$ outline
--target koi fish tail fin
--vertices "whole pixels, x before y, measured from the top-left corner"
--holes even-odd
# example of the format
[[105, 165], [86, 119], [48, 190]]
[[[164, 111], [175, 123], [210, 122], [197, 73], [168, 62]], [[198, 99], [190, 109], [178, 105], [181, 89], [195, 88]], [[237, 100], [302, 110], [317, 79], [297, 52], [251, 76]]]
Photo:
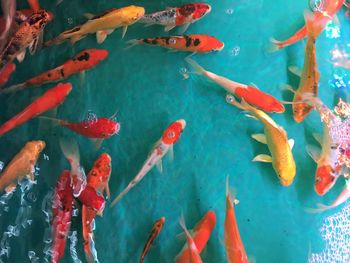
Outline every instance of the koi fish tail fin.
[[25, 82], [11, 86], [8, 88], [6, 88], [0, 91], [0, 94], [7, 94], [12, 93], [25, 89], [27, 86]]
[[311, 12], [307, 11], [306, 11], [304, 15], [305, 19], [306, 26], [307, 32], [309, 38], [312, 39], [316, 40], [317, 37], [321, 34], [329, 20], [329, 19], [330, 18], [325, 15], [319, 19], [316, 19], [314, 15]]
[[206, 75], [207, 71], [205, 69], [192, 59], [188, 57], [185, 60], [186, 62], [192, 66], [195, 71], [194, 72], [190, 72], [192, 73], [200, 75]]
[[330, 209], [334, 207], [334, 206], [331, 205], [329, 206], [319, 203], [317, 204], [317, 208], [307, 208], [304, 210], [310, 213], [320, 213]]
[[78, 143], [75, 140], [66, 138], [61, 138], [59, 141], [61, 149], [63, 153], [66, 158], [71, 164], [72, 166], [74, 165], [78, 165], [79, 167], [80, 160], [80, 156]]
[[126, 42], [127, 46], [123, 49], [126, 50], [127, 50], [139, 44], [139, 40], [137, 39], [133, 39]]
[[270, 38], [270, 43], [267, 48], [267, 51], [271, 53], [274, 52], [275, 52], [285, 47], [285, 43], [281, 41], [279, 41], [273, 38]]
[[96, 251], [92, 233], [90, 233], [88, 239], [89, 237], [89, 240], [84, 242], [84, 249], [86, 261], [89, 263], [92, 263], [99, 262], [97, 258], [97, 251]]
[[229, 199], [231, 204], [233, 205], [237, 205], [239, 202], [240, 201], [235, 198], [236, 196], [236, 191], [235, 189], [230, 187], [229, 184], [229, 176], [227, 176], [226, 179], [226, 197]]
[[38, 118], [46, 120], [54, 121], [53, 122], [58, 125], [59, 124], [64, 125], [65, 123], [64, 121], [56, 118], [45, 116], [39, 116]]

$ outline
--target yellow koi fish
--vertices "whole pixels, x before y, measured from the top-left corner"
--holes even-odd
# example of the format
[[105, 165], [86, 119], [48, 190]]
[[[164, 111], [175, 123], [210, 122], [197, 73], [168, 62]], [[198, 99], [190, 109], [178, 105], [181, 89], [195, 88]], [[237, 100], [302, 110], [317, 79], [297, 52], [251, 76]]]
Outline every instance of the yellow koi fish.
[[86, 14], [86, 17], [90, 19], [85, 23], [74, 28], [70, 30], [65, 31], [55, 38], [46, 42], [44, 46], [48, 46], [56, 44], [60, 44], [68, 40], [73, 44], [80, 40], [89, 34], [93, 34], [96, 33], [97, 42], [102, 43], [106, 39], [107, 35], [111, 34], [114, 30], [120, 27], [124, 27], [123, 28], [122, 38], [126, 33], [128, 26], [133, 24], [143, 17], [145, 11], [143, 7], [140, 7], [131, 5], [131, 6], [124, 7], [119, 9], [114, 8], [107, 11], [100, 15], [95, 16], [90, 14]]
[[40, 154], [46, 145], [44, 141], [28, 141], [22, 149], [11, 161], [7, 166], [4, 171], [0, 176], [0, 192], [4, 190], [7, 192], [12, 192], [16, 187], [17, 181], [21, 181], [24, 177], [28, 177], [30, 180], [34, 180], [34, 174], [35, 170], [34, 167]]
[[263, 154], [257, 155], [252, 161], [271, 162], [274, 169], [280, 181], [283, 186], [287, 186], [291, 185], [296, 174], [296, 167], [294, 159], [291, 150], [294, 144], [294, 140], [292, 139], [288, 140], [287, 134], [285, 130], [280, 126], [275, 123], [266, 113], [251, 106], [243, 100], [239, 103], [232, 95], [227, 95], [226, 100], [228, 103], [233, 105], [241, 109], [249, 112], [258, 120], [264, 125], [264, 134], [253, 134], [252, 138], [263, 144], [267, 144], [271, 154], [271, 156]]

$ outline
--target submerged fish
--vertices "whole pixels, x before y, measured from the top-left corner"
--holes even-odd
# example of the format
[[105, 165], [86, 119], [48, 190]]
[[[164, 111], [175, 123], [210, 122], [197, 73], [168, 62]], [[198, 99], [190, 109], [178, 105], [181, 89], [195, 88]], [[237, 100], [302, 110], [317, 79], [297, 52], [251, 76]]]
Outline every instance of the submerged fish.
[[186, 125], [185, 120], [181, 119], [174, 122], [167, 127], [159, 141], [155, 145], [141, 169], [135, 177], [121, 193], [115, 198], [111, 204], [111, 208], [113, 206], [139, 182], [143, 179], [146, 174], [156, 165], [158, 165], [159, 169], [162, 170], [161, 165], [161, 161], [164, 155], [168, 153], [173, 154], [173, 145], [179, 140], [180, 136]]
[[272, 96], [254, 87], [247, 86], [247, 85], [232, 81], [224, 77], [215, 74], [206, 70], [193, 60], [187, 57], [186, 60], [195, 70], [195, 74], [203, 75], [209, 79], [213, 81], [230, 93], [234, 94], [236, 96], [241, 99], [243, 99], [250, 104], [259, 108], [267, 112], [273, 112], [282, 113], [285, 109], [282, 103]]
[[161, 218], [157, 220], [154, 224], [152, 228], [149, 236], [143, 249], [140, 259], [140, 263], [143, 263], [145, 257], [151, 247], [152, 244], [155, 239], [157, 238], [161, 231], [164, 225], [165, 219], [165, 217], [161, 217]]
[[6, 167], [4, 171], [0, 174], [0, 191], [12, 192], [16, 188], [17, 182], [21, 181], [25, 177], [33, 181], [34, 181], [35, 164], [36, 164], [41, 152], [42, 152], [46, 145], [45, 141], [28, 141], [25, 145], [20, 152], [15, 155], [15, 156]]
[[55, 38], [46, 42], [44, 45], [47, 46], [58, 44], [60, 44], [65, 41], [69, 40], [71, 44], [73, 44], [90, 34], [96, 33], [97, 42], [102, 43], [106, 39], [107, 35], [112, 33], [117, 28], [123, 27], [123, 31], [122, 36], [124, 37], [125, 34], [129, 25], [131, 25], [135, 23], [143, 16], [145, 11], [143, 7], [135, 6], [131, 5], [131, 6], [124, 7], [119, 9], [114, 8], [96, 16], [88, 15], [89, 19], [87, 22], [72, 29], [65, 31]]
[[[196, 225], [194, 228], [191, 232], [192, 237], [198, 251], [198, 253], [201, 253], [205, 247], [210, 237], [212, 232], [214, 229], [216, 222], [216, 216], [214, 211], [208, 211], [203, 217]], [[188, 245], [186, 244], [175, 259], [176, 263], [185, 263], [190, 262], [191, 252], [191, 251]]]
[[22, 83], [12, 86], [1, 91], [1, 93], [9, 93], [18, 91], [33, 86], [38, 86], [47, 83], [59, 81], [63, 80], [75, 74], [79, 73], [83, 73], [87, 70], [93, 68], [102, 61], [108, 56], [108, 51], [103, 49], [87, 49], [80, 52], [71, 59], [67, 61], [62, 65], [50, 70], [44, 72], [34, 77], [29, 79]]
[[311, 105], [302, 102], [302, 95], [305, 93], [312, 93], [316, 98], [318, 94], [319, 79], [320, 75], [318, 69], [317, 63], [315, 42], [320, 33], [323, 31], [325, 24], [321, 24], [322, 20], [320, 21], [315, 20], [314, 16], [308, 13], [305, 13], [305, 18], [308, 35], [307, 41], [305, 49], [304, 64], [303, 70], [300, 73], [299, 70], [294, 67], [290, 67], [291, 71], [295, 73], [300, 76], [300, 83], [298, 89], [295, 91], [293, 91], [294, 95], [293, 104], [292, 102], [294, 120], [299, 123], [303, 121], [313, 108]]
[[0, 136], [1, 136], [29, 120], [51, 109], [52, 109], [61, 104], [72, 89], [72, 85], [69, 83], [61, 83], [56, 86], [50, 89], [38, 98], [36, 99], [29, 105], [19, 113], [6, 122], [0, 126]]
[[175, 50], [192, 52], [205, 53], [216, 51], [221, 51], [224, 47], [224, 43], [220, 41], [214, 37], [206, 35], [200, 34], [193, 34], [191, 35], [177, 36], [163, 37], [136, 39], [128, 41], [129, 47], [139, 44], [143, 44], [150, 45], [159, 46]]
[[7, 43], [2, 51], [0, 55], [0, 70], [7, 64], [13, 62], [17, 58], [20, 62], [23, 61], [25, 54], [27, 48], [29, 48], [31, 54], [35, 53], [37, 47], [40, 43], [42, 36], [43, 31], [48, 22], [52, 20], [51, 14], [44, 10], [41, 10], [29, 16], [24, 22], [22, 22], [19, 26], [17, 30], [9, 39]]
[[296, 174], [296, 167], [292, 152], [291, 150], [294, 144], [294, 140], [288, 140], [287, 134], [285, 130], [280, 126], [275, 123], [266, 113], [251, 106], [244, 100], [240, 103], [236, 101], [232, 95], [227, 95], [226, 100], [228, 103], [233, 105], [252, 114], [253, 116], [263, 124], [264, 128], [264, 134], [253, 134], [251, 137], [259, 142], [267, 145], [271, 154], [271, 156], [265, 154], [261, 154], [255, 157], [252, 161], [267, 162], [271, 162], [274, 169], [280, 181], [283, 186], [287, 186], [291, 185], [293, 181]]
[[14, 63], [10, 63], [5, 66], [1, 72], [0, 70], [0, 87], [6, 84], [8, 80], [11, 75], [15, 70], [16, 69], [16, 65]]
[[167, 8], [166, 10], [144, 15], [140, 22], [149, 25], [153, 25], [155, 24], [165, 26], [165, 31], [169, 31], [175, 27], [183, 25], [184, 27], [182, 32], [185, 32], [190, 24], [195, 22], [202, 18], [211, 11], [211, 6], [207, 4], [203, 3], [191, 3], [180, 6], [181, 7]]
[[[344, 0], [327, 0], [326, 2], [326, 6], [324, 10], [325, 11], [317, 11], [314, 13], [315, 19], [316, 22], [320, 22], [322, 24], [326, 24], [338, 11], [346, 1]], [[307, 36], [307, 27], [305, 24], [302, 28], [297, 31], [294, 35], [287, 39], [283, 41], [278, 41], [274, 39], [271, 40], [274, 46], [273, 50], [278, 50], [295, 43]]]
[[70, 173], [68, 170], [64, 170], [59, 177], [57, 181], [54, 193], [52, 205], [52, 214], [53, 218], [52, 223], [52, 262], [56, 263], [60, 261], [64, 255], [65, 248], [66, 244], [66, 240], [69, 233], [71, 223], [71, 219], [73, 207], [73, 195], [70, 183]]
[[234, 209], [234, 205], [237, 200], [235, 200], [234, 196], [229, 194], [229, 181], [227, 176], [226, 187], [226, 214], [224, 226], [224, 235], [226, 251], [226, 257], [228, 263], [248, 263], [248, 258], [242, 241], [240, 235], [239, 229], [238, 227]]

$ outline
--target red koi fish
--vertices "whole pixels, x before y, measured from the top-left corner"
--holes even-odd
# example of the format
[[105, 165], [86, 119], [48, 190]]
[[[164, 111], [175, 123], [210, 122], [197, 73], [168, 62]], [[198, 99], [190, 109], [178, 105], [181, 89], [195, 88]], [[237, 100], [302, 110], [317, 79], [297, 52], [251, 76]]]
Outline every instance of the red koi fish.
[[148, 252], [154, 240], [157, 238], [161, 231], [164, 225], [165, 221], [165, 217], [161, 217], [160, 219], [155, 222], [152, 228], [149, 236], [143, 249], [143, 251], [140, 258], [140, 263], [143, 263], [144, 259]]
[[71, 59], [67, 61], [62, 65], [50, 70], [44, 72], [39, 75], [25, 81], [25, 82], [15, 85], [3, 90], [1, 93], [9, 93], [18, 91], [33, 86], [38, 86], [47, 83], [64, 80], [74, 74], [81, 73], [94, 67], [102, 61], [108, 56], [108, 51], [103, 49], [88, 49], [82, 51], [76, 55]]
[[47, 91], [41, 96], [35, 100], [23, 110], [19, 113], [6, 122], [0, 126], [0, 136], [1, 136], [29, 120], [47, 111], [56, 107], [62, 103], [66, 97], [72, 90], [72, 85], [69, 83], [61, 83], [56, 86], [52, 88]]
[[[326, 5], [324, 11], [317, 11], [314, 13], [315, 21], [320, 21], [320, 25], [321, 24], [326, 24], [326, 21], [330, 20], [339, 10], [345, 2], [345, 0], [327, 0]], [[270, 39], [274, 45], [273, 50], [278, 50], [295, 43], [304, 38], [307, 36], [307, 29], [305, 24], [302, 28], [297, 31], [294, 35], [287, 39], [283, 41], [279, 41], [274, 39]], [[327, 20], [325, 21], [321, 21], [322, 20]]]
[[186, 235], [188, 251], [188, 257], [185, 259], [187, 260], [182, 262], [186, 263], [201, 263], [202, 261], [200, 257], [200, 253], [193, 238], [190, 233], [186, 227], [185, 221], [183, 217], [180, 220], [180, 225], [184, 231]]
[[0, 73], [0, 87], [7, 83], [8, 80], [11, 75], [15, 70], [16, 69], [16, 65], [14, 63], [10, 63], [9, 65], [8, 63]]
[[70, 173], [68, 170], [64, 170], [61, 174], [57, 181], [54, 194], [52, 207], [53, 217], [52, 226], [53, 230], [52, 257], [52, 263], [56, 263], [60, 261], [64, 254], [67, 236], [70, 229], [72, 212], [73, 196], [72, 190], [70, 184]]
[[[111, 173], [112, 168], [111, 161], [111, 157], [106, 153], [102, 153], [98, 159], [95, 162], [92, 168], [87, 177], [87, 187], [90, 187], [96, 191], [99, 195], [103, 196], [105, 190], [108, 198], [110, 196], [108, 183]], [[87, 262], [91, 263], [98, 262], [97, 257], [97, 253], [94, 246], [93, 232], [93, 228], [94, 220], [96, 216], [97, 212], [91, 208], [83, 204], [82, 213], [83, 236], [84, 240], [84, 249], [85, 255]]]
[[160, 171], [162, 171], [162, 167], [161, 160], [169, 151], [172, 157], [173, 153], [173, 146], [179, 139], [182, 132], [186, 126], [186, 120], [181, 119], [174, 122], [167, 127], [162, 136], [159, 140], [155, 145], [145, 162], [141, 169], [132, 181], [128, 185], [113, 201], [110, 206], [112, 207], [139, 182], [143, 179], [148, 172], [156, 165], [159, 167]]
[[139, 21], [148, 25], [152, 25], [156, 24], [160, 25], [165, 26], [165, 31], [169, 31], [177, 26], [184, 26], [182, 33], [185, 32], [190, 24], [195, 22], [202, 18], [211, 11], [211, 6], [207, 4], [203, 3], [190, 3], [179, 7], [169, 8], [163, 11], [156, 12], [152, 14], [144, 15]]
[[[192, 237], [195, 244], [199, 253], [201, 253], [207, 243], [214, 228], [216, 223], [216, 216], [214, 211], [208, 211], [201, 220], [202, 221], [198, 222], [192, 232], [193, 232]], [[176, 258], [176, 262], [179, 263], [185, 263], [190, 262], [190, 248], [186, 244]]]
[[229, 190], [229, 182], [227, 176], [226, 187], [226, 215], [224, 227], [224, 235], [227, 261], [230, 263], [248, 263], [248, 258], [245, 251], [243, 243], [241, 239], [237, 223], [233, 204], [238, 201], [234, 199], [234, 197], [230, 195]]
[[264, 92], [255, 87], [250, 87], [250, 86], [233, 81], [206, 70], [193, 60], [189, 58], [185, 58], [186, 62], [190, 64], [195, 70], [195, 74], [202, 75], [218, 84], [228, 92], [245, 101], [252, 105], [261, 109], [266, 112], [270, 112], [283, 113], [285, 110], [284, 105], [271, 95]]

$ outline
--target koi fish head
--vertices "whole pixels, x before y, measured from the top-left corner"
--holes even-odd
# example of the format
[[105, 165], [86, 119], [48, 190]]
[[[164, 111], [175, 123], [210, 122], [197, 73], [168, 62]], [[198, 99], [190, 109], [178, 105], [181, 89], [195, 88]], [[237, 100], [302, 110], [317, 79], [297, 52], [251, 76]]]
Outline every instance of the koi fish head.
[[208, 40], [206, 44], [206, 48], [207, 48], [211, 51], [221, 51], [224, 47], [224, 43], [218, 40], [217, 38], [213, 37], [208, 37]]
[[96, 123], [93, 123], [93, 124], [95, 128], [95, 133], [99, 135], [97, 136], [100, 138], [109, 138], [114, 135], [118, 133], [120, 129], [120, 124], [114, 120], [113, 119], [105, 118], [99, 118]]
[[145, 10], [143, 7], [135, 6], [131, 5], [124, 8], [123, 9], [123, 14], [125, 14], [125, 18], [124, 23], [126, 25], [130, 25], [136, 22], [141, 19], [144, 15], [145, 14]]
[[87, 63], [92, 66], [96, 65], [100, 62], [104, 60], [108, 55], [108, 51], [103, 49], [87, 49], [77, 54], [73, 59], [74, 61], [78, 61], [82, 63]]
[[26, 146], [29, 150], [30, 152], [34, 154], [34, 156], [38, 156], [42, 151], [45, 148], [46, 144], [44, 141], [40, 141], [41, 140], [37, 141], [31, 141], [26, 144]]
[[180, 15], [185, 18], [191, 18], [192, 22], [193, 21], [200, 19], [211, 11], [211, 6], [207, 4], [201, 3], [189, 3], [191, 4], [186, 4], [180, 7], [179, 8], [178, 10]]
[[160, 219], [155, 222], [154, 227], [156, 229], [158, 230], [156, 231], [160, 231], [162, 228], [165, 222], [165, 217], [161, 217]]
[[300, 100], [297, 98], [293, 101], [297, 102], [292, 106], [293, 108], [293, 117], [295, 121], [295, 122], [299, 123], [302, 122], [311, 111], [314, 108], [308, 104], [304, 103], [301, 103], [301, 97]]
[[162, 138], [162, 142], [166, 144], [172, 144], [176, 143], [185, 127], [186, 127], [186, 121], [182, 119], [181, 119], [179, 120], [178, 120], [169, 125], [163, 134]]
[[314, 185], [316, 193], [321, 196], [327, 193], [332, 187], [335, 183], [336, 181], [336, 177], [334, 169], [329, 165], [324, 165], [317, 168], [315, 176], [315, 185]]
[[44, 10], [39, 10], [39, 11], [31, 15], [27, 20], [29, 24], [38, 30], [43, 30], [47, 23], [53, 20], [53, 14]]
[[92, 181], [96, 181], [96, 183], [99, 183], [108, 182], [111, 174], [111, 168], [112, 170], [111, 161], [111, 157], [106, 153], [102, 153], [99, 157], [95, 162], [92, 169], [91, 170], [88, 175], [88, 184], [91, 185]]
[[296, 174], [296, 169], [295, 164], [293, 165], [291, 164], [287, 166], [283, 165], [277, 169], [276, 168], [276, 172], [281, 184], [284, 186], [290, 186], [293, 182], [294, 178]]

